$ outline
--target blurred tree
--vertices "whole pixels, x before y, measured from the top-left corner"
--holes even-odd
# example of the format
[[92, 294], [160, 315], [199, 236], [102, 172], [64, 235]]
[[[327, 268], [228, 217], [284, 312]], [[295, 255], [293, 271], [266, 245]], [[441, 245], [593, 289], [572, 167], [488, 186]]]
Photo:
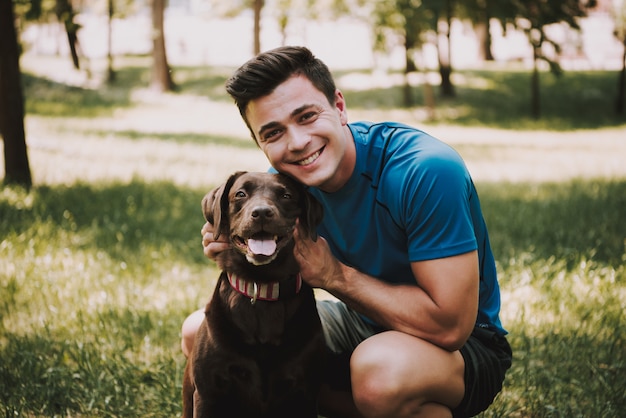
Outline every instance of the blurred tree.
[[107, 0], [107, 9], [108, 14], [107, 27], [108, 32], [107, 35], [107, 75], [106, 79], [109, 84], [115, 80], [116, 76], [113, 66], [112, 38], [113, 32], [113, 18], [115, 13], [114, 0]]
[[[455, 3], [453, 0], [432, 0], [426, 5], [432, 9], [435, 16], [434, 21], [437, 38], [436, 47], [437, 45], [439, 70], [441, 78], [440, 94], [444, 97], [455, 97], [455, 90], [451, 78], [452, 71], [451, 54], [451, 29]], [[442, 36], [445, 41], [441, 40]]]
[[261, 50], [260, 34], [261, 28], [261, 14], [263, 7], [265, 3], [264, 0], [253, 0], [254, 21], [254, 25], [253, 34], [254, 32], [253, 40], [254, 38], [253, 45], [253, 51], [254, 55], [260, 54]]
[[14, 0], [15, 8], [14, 13], [19, 21], [35, 21], [42, 20], [46, 21], [53, 15], [64, 28], [67, 35], [69, 49], [73, 65], [76, 69], [80, 69], [79, 47], [78, 32], [81, 26], [74, 20], [76, 15], [71, 0]]
[[457, 3], [456, 15], [461, 19], [467, 19], [472, 23], [479, 43], [479, 50], [480, 58], [486, 61], [491, 61], [495, 59], [492, 52], [492, 38], [490, 32], [492, 19], [503, 20], [515, 17], [515, 9], [512, 2], [505, 2], [498, 0], [464, 0]]
[[165, 45], [164, 24], [164, 16], [165, 0], [152, 0], [151, 8], [152, 10], [152, 28], [153, 52], [152, 50], [153, 62], [151, 84], [151, 88], [160, 92], [172, 91], [175, 86], [172, 77], [170, 67], [168, 63]]
[[[409, 108], [414, 102], [408, 77], [409, 73], [415, 71], [417, 67], [413, 57], [419, 54], [424, 44], [429, 42], [428, 35], [433, 33], [436, 23], [437, 16], [432, 9], [428, 9], [421, 0], [392, 0], [394, 1], [376, 2], [372, 14], [372, 25], [375, 37], [375, 48], [385, 51], [398, 40], [403, 43], [405, 55], [405, 66], [404, 105]], [[430, 87], [425, 79], [425, 89]], [[435, 103], [427, 103], [430, 108]], [[433, 97], [426, 93], [425, 97]], [[421, 69], [427, 71], [426, 67]]]
[[541, 118], [539, 61], [547, 63], [552, 73], [560, 76], [562, 70], [556, 58], [544, 54], [543, 44], [550, 44], [558, 55], [561, 49], [560, 45], [548, 36], [545, 29], [549, 25], [557, 23], [567, 23], [572, 29], [580, 30], [577, 19], [587, 15], [586, 9], [595, 6], [595, 0], [514, 0], [510, 3], [515, 8], [511, 18], [505, 15], [502, 19], [504, 28], [508, 23], [524, 30], [533, 49], [533, 70], [531, 80], [531, 112], [534, 118]]
[[[237, 16], [245, 10], [253, 9], [253, 40], [252, 51], [254, 55], [258, 54], [261, 50], [260, 31], [261, 33], [261, 18], [263, 9], [265, 5], [265, 0], [233, 0], [226, 2], [219, 0], [211, 0], [212, 8], [215, 14], [220, 17], [232, 17]], [[292, 3], [288, 1], [287, 4]]]
[[55, 13], [59, 22], [62, 22], [65, 28], [73, 64], [76, 69], [80, 69], [80, 65], [78, 53], [78, 31], [81, 27], [74, 20], [76, 14], [70, 0], [56, 0]]
[[626, 79], [626, 0], [613, 0], [612, 14], [615, 25], [615, 30], [614, 34], [618, 40], [622, 43], [623, 47], [622, 63], [622, 67], [618, 77], [618, 82], [617, 95], [615, 103], [615, 111], [619, 114], [623, 114], [625, 109]]
[[5, 166], [5, 182], [19, 184], [29, 187], [32, 185], [32, 180], [27, 151], [24, 127], [24, 103], [21, 80], [21, 74], [19, 66], [19, 50], [15, 25], [13, 5], [11, 0], [0, 0], [0, 134], [3, 138]]

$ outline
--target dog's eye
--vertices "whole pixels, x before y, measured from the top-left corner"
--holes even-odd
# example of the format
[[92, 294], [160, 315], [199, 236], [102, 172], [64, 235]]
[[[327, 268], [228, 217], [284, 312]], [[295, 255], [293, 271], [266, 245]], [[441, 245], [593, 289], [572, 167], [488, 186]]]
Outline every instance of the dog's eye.
[[235, 193], [235, 197], [240, 198], [244, 198], [246, 197], [246, 193], [245, 192], [240, 190]]
[[283, 192], [282, 198], [285, 199], [292, 199], [292, 195], [289, 193], [285, 192], [284, 194]]

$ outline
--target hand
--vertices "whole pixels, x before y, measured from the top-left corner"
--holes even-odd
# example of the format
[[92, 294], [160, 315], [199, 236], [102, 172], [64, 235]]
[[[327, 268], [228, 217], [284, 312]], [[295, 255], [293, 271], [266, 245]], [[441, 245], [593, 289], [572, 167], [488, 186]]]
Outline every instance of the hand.
[[201, 229], [202, 239], [203, 251], [206, 257], [215, 261], [219, 253], [230, 248], [230, 243], [226, 241], [226, 237], [222, 236], [217, 240], [214, 239], [213, 229], [213, 225], [207, 221]]
[[300, 224], [298, 223], [294, 231], [294, 238], [295, 242], [294, 255], [300, 267], [300, 273], [302, 277], [311, 287], [324, 289], [328, 290], [331, 283], [335, 280], [341, 280], [342, 269], [341, 264], [331, 253], [328, 243], [323, 237], [319, 237], [316, 241], [311, 240], [306, 234], [300, 232]]

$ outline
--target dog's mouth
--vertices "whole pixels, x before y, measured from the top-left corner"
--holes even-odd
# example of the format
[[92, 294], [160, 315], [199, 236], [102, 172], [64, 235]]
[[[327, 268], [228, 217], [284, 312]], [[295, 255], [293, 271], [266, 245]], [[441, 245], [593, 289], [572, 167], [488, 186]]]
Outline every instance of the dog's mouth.
[[280, 250], [288, 240], [289, 236], [281, 236], [264, 232], [254, 234], [250, 237], [246, 238], [239, 236], [234, 236], [233, 241], [239, 251], [245, 254], [249, 262], [253, 264], [266, 264], [272, 261], [276, 256]]

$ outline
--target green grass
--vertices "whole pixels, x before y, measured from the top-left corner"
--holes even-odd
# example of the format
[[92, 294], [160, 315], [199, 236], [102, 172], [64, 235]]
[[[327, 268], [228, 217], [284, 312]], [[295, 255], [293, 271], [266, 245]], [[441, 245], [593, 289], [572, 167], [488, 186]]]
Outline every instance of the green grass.
[[[147, 184], [136, 180], [129, 184], [111, 184], [37, 187], [30, 191], [6, 186], [0, 194], [0, 257], [3, 267], [0, 272], [0, 414], [6, 416], [173, 416], [179, 414], [183, 359], [179, 347], [179, 330], [184, 316], [207, 300], [216, 272], [201, 254], [198, 231], [202, 221], [198, 203], [204, 191], [176, 187], [167, 183]], [[478, 184], [499, 268], [504, 299], [503, 316], [516, 357], [503, 392], [485, 416], [588, 416], [619, 417], [626, 406], [626, 321], [623, 313], [626, 308], [625, 242], [626, 220], [622, 215], [626, 194], [626, 181], [578, 181], [562, 184]]]

